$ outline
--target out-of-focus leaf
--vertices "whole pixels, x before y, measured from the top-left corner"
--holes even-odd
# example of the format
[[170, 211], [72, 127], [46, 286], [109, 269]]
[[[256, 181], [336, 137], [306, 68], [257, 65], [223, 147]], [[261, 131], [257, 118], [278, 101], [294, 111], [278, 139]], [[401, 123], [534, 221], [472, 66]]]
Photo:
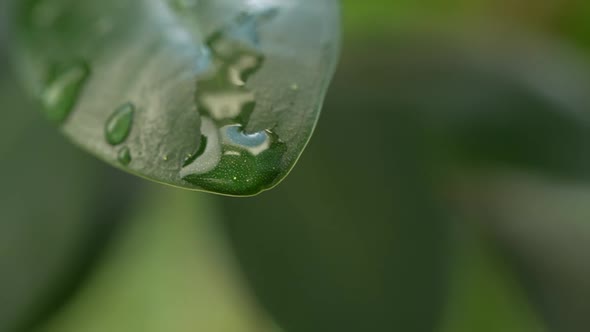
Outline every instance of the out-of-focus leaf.
[[116, 0], [94, 1], [62, 0], [14, 0], [16, 48], [15, 57], [19, 60], [21, 72], [32, 92], [38, 95], [48, 117], [60, 125], [63, 131], [72, 141], [111, 164], [146, 178], [175, 186], [232, 195], [252, 195], [275, 186], [292, 168], [308, 141], [316, 124], [325, 92], [336, 63], [339, 43], [339, 13], [337, 0], [299, 0], [277, 1], [215, 0], [193, 1], [163, 0]]
[[[335, 81], [334, 96], [327, 101], [324, 124], [298, 167], [283, 185], [272, 192], [247, 200], [225, 199], [223, 211], [235, 250], [244, 270], [261, 301], [287, 331], [294, 332], [402, 331], [431, 332], [436, 328], [442, 303], [447, 249], [446, 216], [435, 193], [439, 161], [431, 151], [433, 142], [423, 140], [420, 119], [405, 112], [398, 112], [391, 102], [392, 90], [375, 89], [381, 77], [374, 72], [364, 72], [367, 62], [346, 67]], [[378, 54], [380, 49], [365, 49], [368, 54]], [[389, 68], [385, 68], [378, 73], [390, 73]]]
[[[34, 110], [9, 76], [0, 78], [0, 102], [3, 119], [0, 124], [0, 227], [0, 331], [28, 331], [28, 327], [48, 315], [72, 293], [114, 228], [118, 213], [125, 205], [128, 186], [119, 179], [114, 185], [111, 168], [104, 167], [67, 144]], [[2, 75], [9, 75], [4, 67]]]
[[102, 262], [98, 264], [94, 274], [69, 305], [46, 325], [36, 331], [55, 332], [124, 332], [135, 331], [156, 332], [169, 331], [180, 332], [213, 331], [250, 332], [280, 331], [257, 306], [240, 280], [231, 256], [219, 231], [216, 216], [207, 196], [159, 187], [150, 187], [139, 203], [127, 226], [121, 229], [112, 245], [108, 247]]
[[[324, 126], [297, 170], [281, 189], [248, 201], [226, 200], [224, 210], [236, 252], [261, 301], [289, 331], [433, 331], [439, 314], [444, 270], [447, 213], [438, 207], [448, 203], [442, 190], [458, 170], [466, 167], [519, 169], [563, 178], [587, 180], [590, 173], [590, 128], [580, 103], [578, 89], [548, 89], [556, 86], [555, 67], [536, 72], [526, 62], [533, 54], [508, 44], [505, 55], [456, 45], [456, 40], [440, 39], [440, 44], [449, 43], [433, 51], [430, 43], [408, 42], [389, 48], [369, 43], [348, 50], [326, 106]], [[534, 58], [561, 68], [578, 68], [581, 74], [585, 69], [547, 52]], [[576, 77], [560, 78], [561, 86], [572, 86]], [[524, 326], [535, 317], [513, 324]], [[537, 83], [534, 76], [548, 81]], [[470, 325], [467, 320], [456, 324]]]
[[[423, 127], [421, 139], [435, 142], [437, 149], [430, 152], [444, 155], [445, 167], [500, 168], [516, 169], [568, 179], [586, 181], [590, 179], [590, 138], [590, 115], [586, 109], [590, 99], [584, 87], [590, 86], [590, 66], [572, 50], [557, 48], [555, 44], [542, 40], [535, 40], [525, 47], [513, 40], [492, 48], [490, 41], [466, 45], [459, 40], [439, 35], [442, 45], [434, 54], [428, 42], [400, 42], [400, 47], [392, 50], [397, 56], [388, 60], [391, 64], [387, 70], [366, 64], [364, 70], [376, 77], [378, 71], [396, 73], [390, 77], [372, 78], [388, 82], [391, 95], [384, 103], [389, 103], [392, 112], [414, 113]], [[357, 94], [368, 93], [368, 89], [359, 87]], [[344, 63], [342, 67], [355, 65]]]
[[482, 222], [496, 237], [503, 244], [505, 249], [514, 257], [513, 264], [521, 274], [532, 297], [547, 318], [553, 331], [574, 332], [585, 332], [590, 324], [588, 313], [590, 306], [590, 264], [587, 255], [590, 249], [590, 232], [589, 211], [590, 193], [587, 185], [575, 184], [530, 174], [507, 171], [475, 173], [464, 177], [460, 191], [461, 202], [463, 207], [473, 218]]
[[453, 238], [453, 246], [450, 278], [448, 279], [450, 284], [448, 301], [445, 307], [441, 332], [496, 332], [500, 331], [537, 332], [546, 331], [544, 324], [530, 302], [524, 289], [517, 279], [508, 261], [504, 260], [499, 250], [490, 244], [490, 240], [481, 235], [481, 231], [476, 231], [477, 225], [470, 225], [463, 223], [457, 226]]

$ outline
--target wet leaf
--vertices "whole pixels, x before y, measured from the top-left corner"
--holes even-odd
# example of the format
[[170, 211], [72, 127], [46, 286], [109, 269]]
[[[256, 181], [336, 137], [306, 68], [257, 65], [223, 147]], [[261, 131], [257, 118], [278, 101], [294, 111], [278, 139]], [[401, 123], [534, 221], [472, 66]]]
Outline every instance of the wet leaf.
[[[294, 165], [308, 142], [317, 121], [323, 98], [336, 63], [339, 43], [339, 9], [337, 0], [298, 0], [282, 1], [222, 0], [188, 1], [168, 0], [88, 1], [66, 0], [26, 0], [14, 2], [16, 53], [20, 70], [32, 93], [38, 96], [45, 112], [73, 142], [113, 165], [149, 179], [179, 187], [235, 195], [252, 195], [272, 187], [282, 180]], [[112, 122], [114, 114], [125, 105], [133, 105], [133, 116], [117, 124]]]

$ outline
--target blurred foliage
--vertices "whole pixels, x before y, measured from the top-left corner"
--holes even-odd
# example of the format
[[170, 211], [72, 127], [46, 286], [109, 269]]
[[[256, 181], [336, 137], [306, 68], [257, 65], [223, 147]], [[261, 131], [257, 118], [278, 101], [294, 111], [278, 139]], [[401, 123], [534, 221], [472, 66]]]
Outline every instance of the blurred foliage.
[[51, 130], [37, 113], [33, 112], [23, 95], [10, 80], [0, 80], [0, 98], [6, 118], [0, 122], [0, 160], [1, 165], [0, 209], [1, 213], [0, 238], [0, 331], [9, 331], [18, 326], [26, 326], [34, 320], [51, 313], [54, 307], [62, 302], [75, 291], [81, 277], [88, 269], [114, 229], [120, 210], [128, 201], [126, 179], [118, 176], [112, 169], [97, 164], [89, 157], [66, 144], [65, 140]]
[[545, 324], [538, 313], [528, 300], [527, 295], [514, 275], [509, 263], [502, 254], [500, 250], [494, 246], [477, 225], [467, 224], [465, 220], [460, 224], [455, 225], [453, 237], [454, 246], [452, 253], [449, 293], [441, 328], [441, 332], [467, 332], [471, 331], [486, 332], [539, 332], [546, 331]]
[[[27, 260], [19, 256], [44, 239], [42, 254], [48, 256], [54, 243], [74, 246], [86, 243], [85, 238], [64, 231], [84, 232], [68, 226], [91, 218], [112, 200], [78, 188], [102, 188], [109, 194], [120, 192], [119, 180], [90, 179], [96, 163], [60, 171], [60, 141], [41, 123], [31, 131], [17, 121], [2, 121], [2, 165], [4, 188], [2, 212], [21, 211], [11, 194], [17, 187], [29, 206], [38, 206], [42, 216], [65, 215], [59, 219], [18, 217], [22, 231], [4, 231], [12, 224], [1, 216], [0, 237], [13, 256], [0, 251], [1, 291], [12, 296], [0, 302], [0, 315], [25, 316], [32, 311], [16, 306], [16, 298], [39, 304], [44, 292], [61, 293], [47, 308], [61, 309], [38, 331], [181, 331], [195, 327], [212, 332], [277, 331], [256, 302], [260, 302], [285, 331], [540, 332], [586, 332], [590, 324], [590, 281], [588, 195], [590, 131], [587, 112], [589, 83], [590, 5], [583, 1], [491, 1], [434, 1], [344, 0], [346, 37], [344, 55], [316, 135], [290, 177], [274, 191], [246, 200], [195, 195], [149, 186], [132, 191], [140, 199], [115, 217], [97, 220], [124, 220], [103, 256], [82, 262], [100, 262], [84, 274], [71, 272], [68, 255], [79, 250], [59, 250], [62, 263], [39, 258]], [[35, 117], [9, 83], [4, 83], [1, 105], [11, 105], [8, 120], [23, 114]], [[79, 287], [57, 292], [50, 283], [38, 287], [25, 276], [42, 276], [45, 283], [54, 272], [63, 285], [73, 285], [59, 273], [76, 274]], [[225, 252], [225, 239], [219, 232], [222, 225], [235, 252]], [[85, 201], [75, 210], [67, 211], [78, 198]], [[24, 270], [19, 263], [46, 261], [47, 265], [29, 264]], [[38, 228], [37, 220], [44, 220], [53, 227]], [[252, 296], [242, 282], [242, 273], [253, 291]], [[235, 271], [232, 254], [243, 272]], [[76, 240], [72, 245], [52, 238]], [[45, 160], [43, 172], [39, 172], [39, 160]], [[22, 235], [34, 229], [39, 236]]]
[[590, 198], [588, 185], [520, 172], [496, 171], [474, 177], [470, 172], [456, 181], [459, 201], [467, 216], [479, 218], [489, 233], [495, 234], [495, 239], [510, 255], [511, 259], [519, 272], [528, 292], [546, 318], [553, 331], [585, 331], [590, 324], [588, 313], [590, 309], [590, 264], [587, 257], [590, 247], [590, 224], [588, 223]]
[[93, 275], [70, 303], [45, 325], [35, 330], [41, 332], [98, 331], [142, 331], [151, 332], [169, 331], [182, 332], [197, 331], [274, 332], [280, 331], [257, 308], [235, 270], [231, 256], [226, 250], [224, 237], [219, 232], [214, 205], [202, 194], [197, 194], [151, 185], [141, 194], [142, 198], [134, 205], [133, 214], [128, 216], [129, 222], [121, 230], [108, 248], [103, 258], [96, 266]]
[[[442, 321], [444, 331], [544, 331], [544, 320], [538, 317], [538, 304], [531, 304], [521, 286], [532, 279], [515, 276], [514, 261], [505, 259], [518, 253], [484, 248], [480, 239], [465, 242], [453, 256], [447, 249], [456, 239], [446, 237], [447, 230], [454, 227], [448, 219], [466, 209], [455, 204], [453, 189], [459, 175], [468, 171], [484, 177], [488, 169], [509, 169], [525, 171], [541, 177], [565, 179], [571, 181], [587, 179], [587, 124], [558, 93], [550, 96], [526, 79], [521, 71], [512, 71], [520, 56], [497, 59], [462, 47], [448, 40], [444, 48], [433, 49], [428, 40], [413, 39], [390, 48], [374, 43], [358, 43], [355, 49], [348, 49], [328, 99], [321, 124], [300, 164], [282, 186], [272, 192], [246, 201], [225, 199], [224, 218], [243, 268], [262, 302], [289, 331], [356, 330], [364, 328], [371, 331], [389, 330], [432, 331]], [[468, 220], [477, 224], [483, 221], [483, 215], [475, 214]], [[439, 317], [444, 303], [448, 317]], [[494, 238], [495, 230], [488, 229], [487, 237]], [[546, 283], [542, 288], [549, 289], [559, 285]], [[575, 331], [583, 331], [585, 325], [576, 325]]]

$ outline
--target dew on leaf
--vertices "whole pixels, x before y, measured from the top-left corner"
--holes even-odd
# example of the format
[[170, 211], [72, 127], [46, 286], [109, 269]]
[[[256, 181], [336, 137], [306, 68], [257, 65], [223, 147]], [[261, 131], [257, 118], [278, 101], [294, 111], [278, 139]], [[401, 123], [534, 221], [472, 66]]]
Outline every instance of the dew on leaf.
[[67, 66], [59, 70], [49, 82], [46, 86], [41, 95], [41, 99], [45, 112], [49, 119], [57, 123], [63, 123], [76, 105], [77, 101], [90, 74], [90, 69], [84, 62], [78, 62]]
[[132, 160], [131, 152], [129, 148], [128, 147], [124, 147], [118, 151], [118, 160], [122, 165], [126, 166], [130, 164]]
[[183, 167], [180, 174], [183, 179], [188, 182], [210, 191], [233, 195], [252, 195], [269, 188], [274, 182], [280, 173], [280, 163], [287, 146], [273, 133], [269, 131], [247, 134], [243, 132], [241, 125], [228, 125], [218, 129], [211, 118], [204, 118], [202, 128], [204, 135], [208, 137], [203, 153], [192, 162]]
[[114, 145], [118, 145], [124, 142], [127, 138], [130, 132], [132, 127], [135, 110], [135, 106], [131, 103], [126, 103], [115, 110], [111, 115], [107, 121], [105, 125], [105, 136], [109, 144]]
[[256, 92], [248, 88], [248, 81], [264, 65], [264, 56], [257, 48], [259, 41], [257, 30], [260, 23], [270, 18], [269, 11], [265, 10], [257, 14], [250, 13], [241, 15], [232, 23], [223, 29], [215, 32], [208, 38], [206, 43], [212, 60], [210, 68], [197, 78], [196, 104], [202, 119], [201, 131], [203, 135], [198, 152], [186, 160], [180, 173], [182, 179], [206, 190], [233, 195], [248, 195], [255, 194], [271, 187], [279, 175], [282, 157], [286, 150], [286, 145], [270, 130], [248, 133], [244, 131], [251, 114], [256, 107]]

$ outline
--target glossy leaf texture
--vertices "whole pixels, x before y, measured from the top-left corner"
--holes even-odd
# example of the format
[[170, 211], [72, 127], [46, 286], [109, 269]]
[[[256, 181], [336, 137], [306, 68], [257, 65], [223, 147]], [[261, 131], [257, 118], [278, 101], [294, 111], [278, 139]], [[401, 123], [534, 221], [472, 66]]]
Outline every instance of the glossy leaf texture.
[[115, 166], [149, 179], [179, 187], [240, 196], [257, 194], [274, 186], [284, 178], [295, 164], [311, 136], [318, 118], [323, 99], [337, 61], [339, 42], [339, 6], [337, 0], [214, 0], [192, 1], [164, 0], [118, 0], [94, 1], [62, 0], [14, 0], [16, 55], [22, 75], [30, 89], [39, 99], [45, 112], [73, 142]]

